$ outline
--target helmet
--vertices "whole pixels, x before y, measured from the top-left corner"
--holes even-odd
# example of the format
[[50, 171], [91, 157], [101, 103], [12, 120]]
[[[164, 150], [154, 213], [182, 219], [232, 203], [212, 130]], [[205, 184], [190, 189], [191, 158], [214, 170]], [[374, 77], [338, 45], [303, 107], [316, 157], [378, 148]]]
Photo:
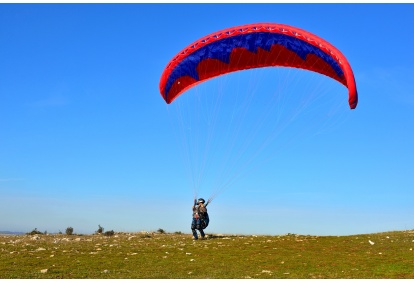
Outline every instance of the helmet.
[[205, 202], [206, 201], [202, 198], [199, 198], [198, 201], [199, 204], [200, 202], [204, 204]]

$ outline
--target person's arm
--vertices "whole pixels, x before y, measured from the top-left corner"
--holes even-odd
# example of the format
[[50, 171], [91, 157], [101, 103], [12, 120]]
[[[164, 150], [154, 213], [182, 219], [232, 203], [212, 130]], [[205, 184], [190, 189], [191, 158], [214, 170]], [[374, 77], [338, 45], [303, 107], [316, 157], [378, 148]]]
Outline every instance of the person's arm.
[[205, 205], [201, 203], [200, 205], [199, 203], [199, 212], [204, 213], [206, 213], [207, 212], [206, 205]]

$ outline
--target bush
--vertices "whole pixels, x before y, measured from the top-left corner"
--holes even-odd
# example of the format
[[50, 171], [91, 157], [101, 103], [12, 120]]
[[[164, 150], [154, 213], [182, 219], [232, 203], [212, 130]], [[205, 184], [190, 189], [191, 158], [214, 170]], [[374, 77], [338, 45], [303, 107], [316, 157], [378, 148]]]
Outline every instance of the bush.
[[34, 228], [31, 232], [25, 234], [27, 235], [31, 235], [44, 234], [36, 229], [38, 228]]
[[102, 234], [104, 232], [104, 228], [99, 225], [98, 226], [98, 230], [95, 232], [98, 234]]
[[108, 231], [107, 231], [103, 234], [106, 236], [112, 236], [116, 233], [112, 230]]
[[67, 229], [66, 227], [66, 235], [73, 235], [73, 233], [74, 229], [72, 227], [68, 227]]
[[160, 228], [156, 231], [161, 234], [165, 234], [166, 233], [165, 230], [164, 230]]

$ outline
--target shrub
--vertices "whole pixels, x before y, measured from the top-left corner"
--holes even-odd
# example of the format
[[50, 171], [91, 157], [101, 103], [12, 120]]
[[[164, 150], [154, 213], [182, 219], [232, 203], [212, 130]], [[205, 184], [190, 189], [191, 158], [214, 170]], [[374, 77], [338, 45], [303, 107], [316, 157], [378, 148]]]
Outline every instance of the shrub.
[[36, 229], [38, 228], [34, 228], [31, 232], [25, 234], [30, 235], [42, 234], [44, 234]]
[[73, 233], [74, 229], [72, 227], [68, 227], [67, 229], [66, 227], [66, 235], [73, 235]]
[[165, 234], [166, 233], [165, 230], [164, 230], [160, 228], [156, 231], [161, 234]]
[[106, 236], [112, 236], [116, 233], [112, 230], [108, 231], [107, 231], [103, 234]]
[[104, 228], [102, 226], [98, 225], [98, 230], [95, 232], [98, 234], [102, 234], [104, 232]]

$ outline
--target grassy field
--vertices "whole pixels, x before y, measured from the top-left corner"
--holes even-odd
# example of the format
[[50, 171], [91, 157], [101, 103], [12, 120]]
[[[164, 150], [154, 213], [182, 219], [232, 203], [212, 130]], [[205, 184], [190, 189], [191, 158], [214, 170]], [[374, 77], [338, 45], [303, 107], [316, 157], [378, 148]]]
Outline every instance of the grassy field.
[[311, 236], [299, 235], [267, 236], [245, 235], [209, 235], [206, 240], [193, 241], [190, 234], [150, 233], [146, 232], [134, 233], [117, 233], [111, 237], [100, 235], [0, 235], [0, 279], [17, 278], [21, 279], [42, 278], [85, 278], [104, 279], [108, 278], [163, 279], [173, 278], [178, 279], [204, 278], [227, 279], [311, 278], [414, 278], [414, 230], [373, 234], [345, 236]]

